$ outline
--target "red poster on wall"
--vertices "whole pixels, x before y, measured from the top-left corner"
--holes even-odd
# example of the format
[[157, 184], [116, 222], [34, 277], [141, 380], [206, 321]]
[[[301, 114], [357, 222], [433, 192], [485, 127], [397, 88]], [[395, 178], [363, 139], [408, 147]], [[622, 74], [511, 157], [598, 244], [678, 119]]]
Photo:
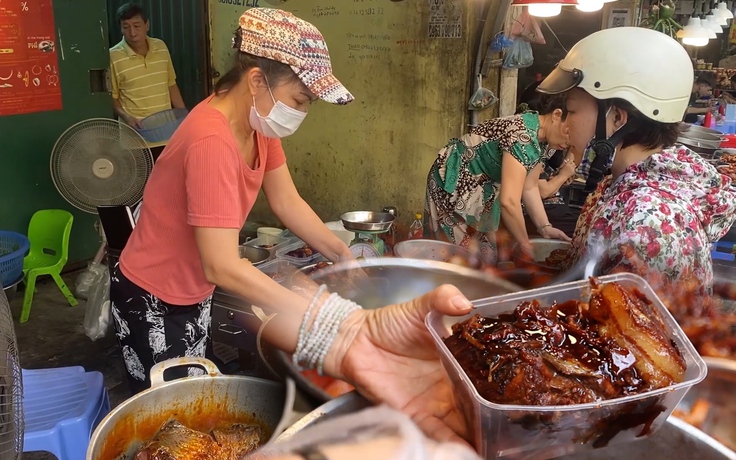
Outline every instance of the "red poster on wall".
[[59, 77], [57, 47], [52, 0], [0, 0], [0, 116], [57, 110], [62, 109], [62, 98]]

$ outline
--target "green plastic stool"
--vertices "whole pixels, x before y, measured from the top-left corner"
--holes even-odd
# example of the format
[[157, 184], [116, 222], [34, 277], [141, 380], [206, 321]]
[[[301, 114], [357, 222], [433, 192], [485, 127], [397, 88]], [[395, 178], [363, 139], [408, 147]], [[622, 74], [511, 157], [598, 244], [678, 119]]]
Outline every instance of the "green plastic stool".
[[33, 215], [29, 225], [28, 236], [30, 243], [30, 252], [24, 259], [24, 275], [25, 293], [20, 322], [27, 322], [29, 318], [37, 277], [50, 274], [72, 307], [79, 304], [61, 277], [61, 272], [68, 259], [68, 249], [73, 219], [72, 214], [65, 210], [53, 209], [38, 211]]

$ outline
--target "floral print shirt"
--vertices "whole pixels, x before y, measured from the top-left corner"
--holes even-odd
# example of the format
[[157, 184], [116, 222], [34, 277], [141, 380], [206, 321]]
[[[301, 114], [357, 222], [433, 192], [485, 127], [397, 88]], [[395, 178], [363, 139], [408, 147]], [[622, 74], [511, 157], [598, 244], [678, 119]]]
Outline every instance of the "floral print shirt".
[[571, 265], [599, 251], [602, 273], [624, 271], [638, 274], [646, 279], [657, 289], [688, 279], [698, 279], [704, 293], [711, 289], [713, 277], [710, 246], [727, 233], [736, 218], [736, 193], [729, 178], [721, 174], [698, 155], [685, 147], [680, 146], [660, 152], [637, 164], [631, 165], [615, 182], [609, 175], [588, 198], [581, 214], [573, 239]]

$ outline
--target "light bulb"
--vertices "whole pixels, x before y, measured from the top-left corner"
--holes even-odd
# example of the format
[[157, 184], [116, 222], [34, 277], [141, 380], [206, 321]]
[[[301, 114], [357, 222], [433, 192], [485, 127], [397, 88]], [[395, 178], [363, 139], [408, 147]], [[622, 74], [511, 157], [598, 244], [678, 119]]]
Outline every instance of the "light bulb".
[[707, 45], [709, 40], [706, 38], [683, 38], [683, 44], [692, 46], [699, 47]]
[[593, 12], [598, 11], [602, 8], [604, 4], [604, 0], [578, 0], [578, 4], [576, 6], [577, 9], [584, 12]]
[[551, 17], [556, 16], [560, 14], [562, 9], [562, 5], [558, 3], [540, 3], [536, 4], [528, 4], [528, 11], [530, 15], [538, 17]]
[[705, 46], [708, 42], [711, 31], [709, 32], [703, 27], [700, 19], [696, 17], [690, 17], [687, 24], [683, 30], [683, 44], [694, 46]]

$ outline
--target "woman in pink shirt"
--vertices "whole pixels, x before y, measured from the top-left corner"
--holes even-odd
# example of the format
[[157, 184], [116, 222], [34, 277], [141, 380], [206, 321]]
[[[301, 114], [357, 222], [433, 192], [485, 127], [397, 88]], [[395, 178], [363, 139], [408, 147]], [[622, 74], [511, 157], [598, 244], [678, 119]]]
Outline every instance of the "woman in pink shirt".
[[239, 51], [236, 65], [219, 80], [213, 95], [195, 107], [173, 136], [157, 162], [145, 189], [140, 219], [112, 275], [111, 297], [116, 329], [133, 393], [148, 388], [150, 368], [157, 362], [177, 356], [204, 356], [210, 342], [210, 307], [215, 284], [255, 304], [266, 307], [277, 304], [288, 304], [295, 296], [238, 256], [239, 232], [262, 189], [270, 207], [285, 226], [334, 263], [353, 258], [347, 246], [333, 234], [297, 192], [287, 166], [280, 139], [295, 132], [306, 115], [310, 104], [318, 99], [342, 106], [354, 98], [333, 75], [325, 42], [316, 27], [285, 12], [263, 8], [247, 10], [241, 19], [233, 44]]
[[465, 434], [461, 415], [455, 404], [451, 386], [424, 322], [425, 316], [434, 309], [449, 315], [467, 315], [473, 307], [457, 288], [446, 285], [412, 301], [375, 310], [364, 310], [350, 301], [323, 291], [324, 285], [305, 297], [282, 287], [238, 255], [239, 232], [261, 189], [274, 213], [291, 230], [332, 261], [352, 259], [350, 252], [324, 225], [296, 191], [288, 171], [279, 139], [294, 132], [306, 115], [309, 103], [317, 99], [343, 105], [354, 99], [332, 74], [327, 48], [318, 29], [287, 12], [266, 8], [253, 8], [244, 13], [233, 44], [239, 51], [236, 66], [219, 81], [214, 95], [195, 107], [173, 136], [158, 161], [146, 187], [139, 221], [113, 273], [110, 294], [115, 327], [133, 393], [148, 388], [150, 368], [156, 363], [179, 356], [204, 356], [210, 342], [210, 307], [215, 284], [274, 315], [263, 329], [263, 338], [293, 356], [297, 364], [354, 384], [365, 397], [403, 411], [426, 433], [441, 440], [459, 440], [457, 433]]

